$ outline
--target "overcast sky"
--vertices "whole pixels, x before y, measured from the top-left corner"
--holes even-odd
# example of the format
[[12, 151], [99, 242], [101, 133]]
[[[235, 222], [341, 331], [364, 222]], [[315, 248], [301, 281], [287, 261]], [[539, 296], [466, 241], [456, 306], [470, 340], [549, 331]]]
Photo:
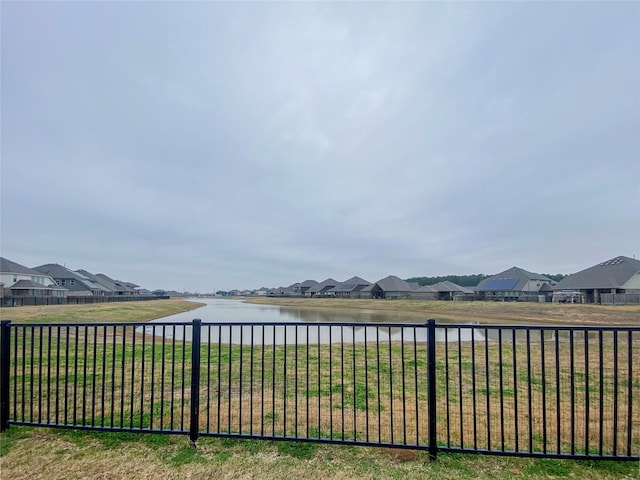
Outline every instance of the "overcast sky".
[[284, 286], [307, 279], [341, 281], [357, 274], [372, 282], [391, 274], [402, 277], [499, 272], [515, 265], [537, 273], [571, 273], [619, 255], [640, 256], [640, 2], [497, 2], [333, 3], [1, 2], [1, 121], [1, 256], [30, 267], [54, 262], [154, 288], [200, 291]]

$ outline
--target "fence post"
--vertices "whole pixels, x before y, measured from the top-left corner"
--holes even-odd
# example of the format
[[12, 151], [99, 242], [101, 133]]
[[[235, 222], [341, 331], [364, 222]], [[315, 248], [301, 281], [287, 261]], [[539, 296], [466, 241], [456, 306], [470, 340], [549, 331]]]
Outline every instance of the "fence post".
[[0, 328], [0, 431], [6, 430], [9, 426], [10, 387], [10, 324], [10, 320], [2, 320]]
[[431, 318], [427, 320], [427, 337], [428, 359], [428, 433], [429, 455], [430, 461], [435, 461], [438, 449], [437, 441], [436, 402], [436, 321]]
[[192, 322], [192, 350], [191, 391], [190, 429], [189, 435], [191, 444], [195, 447], [199, 434], [199, 401], [200, 379], [200, 355], [201, 333], [201, 319], [194, 319]]

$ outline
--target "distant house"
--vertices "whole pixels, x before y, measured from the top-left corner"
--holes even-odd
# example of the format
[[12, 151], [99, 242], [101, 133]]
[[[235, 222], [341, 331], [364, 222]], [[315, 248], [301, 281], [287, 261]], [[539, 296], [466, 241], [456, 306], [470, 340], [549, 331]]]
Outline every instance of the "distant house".
[[474, 299], [475, 295], [474, 290], [458, 285], [450, 281], [442, 281], [430, 286], [437, 292], [437, 298], [440, 300], [469, 299]]
[[340, 283], [329, 292], [334, 296], [342, 298], [362, 298], [362, 291], [372, 284], [368, 281], [357, 276], [351, 278]]
[[306, 292], [311, 288], [319, 284], [314, 280], [305, 280], [304, 282], [298, 283], [293, 284], [292, 287], [294, 291], [295, 296], [305, 296]]
[[67, 289], [59, 286], [51, 277], [36, 270], [26, 267], [0, 256], [0, 281], [2, 294], [6, 297], [65, 297], [67, 293]]
[[166, 291], [164, 296], [167, 296], [177, 298], [188, 296], [186, 293], [187, 292], [180, 292], [173, 290], [170, 290]]
[[537, 299], [541, 296], [550, 300], [551, 296], [552, 288], [555, 282], [544, 275], [533, 273], [517, 267], [513, 267], [509, 269], [485, 279], [480, 282], [475, 290], [479, 300], [491, 300], [512, 301]]
[[98, 283], [79, 273], [71, 270], [59, 264], [45, 264], [33, 268], [43, 274], [48, 275], [54, 279], [58, 286], [68, 289], [68, 296], [100, 296], [109, 295], [109, 290]]
[[100, 280], [103, 285], [107, 285], [111, 284], [114, 285], [114, 291], [116, 295], [126, 295], [128, 296], [136, 294], [136, 290], [139, 286], [130, 282], [124, 282], [120, 280], [115, 280], [102, 273], [99, 273], [95, 275]]
[[[93, 281], [99, 284], [109, 292], [108, 295], [117, 296], [128, 296], [135, 295], [135, 289], [131, 287], [125, 282], [113, 279], [104, 274], [93, 274], [85, 270], [79, 269], [76, 272]], [[128, 284], [132, 286], [136, 284]]]
[[285, 287], [280, 287], [274, 288], [269, 290], [268, 295], [268, 296], [273, 297], [290, 297], [295, 296], [295, 292], [292, 284], [291, 286]]
[[331, 278], [325, 280], [312, 286], [305, 291], [305, 296], [310, 297], [322, 297], [335, 296], [331, 292], [335, 287], [341, 283]]
[[124, 282], [117, 280], [117, 282], [121, 283], [130, 289], [133, 293], [134, 294], [139, 294], [140, 292], [140, 285], [130, 282]]
[[377, 299], [407, 299], [412, 297], [412, 293], [417, 289], [417, 284], [412, 285], [396, 276], [391, 275], [380, 280], [363, 290], [364, 291], [369, 292], [370, 298]]
[[[438, 300], [438, 292], [432, 286], [426, 285], [420, 287], [414, 288], [410, 295], [410, 298], [420, 300]], [[413, 286], [412, 283], [408, 284]]]
[[[640, 288], [640, 260], [624, 256], [619, 256], [563, 278], [557, 285], [553, 286], [553, 294], [555, 299], [566, 298], [568, 292], [575, 292], [581, 295], [587, 303], [640, 303]], [[610, 299], [612, 295], [618, 296], [620, 300]], [[627, 296], [620, 299], [620, 295]]]

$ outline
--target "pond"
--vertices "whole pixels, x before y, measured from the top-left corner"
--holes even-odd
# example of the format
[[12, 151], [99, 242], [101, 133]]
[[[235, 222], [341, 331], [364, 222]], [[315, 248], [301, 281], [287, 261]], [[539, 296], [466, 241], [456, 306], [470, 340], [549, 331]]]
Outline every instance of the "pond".
[[158, 320], [159, 321], [182, 322], [190, 322], [195, 318], [199, 318], [204, 322], [239, 323], [311, 323], [326, 322], [349, 323], [409, 323], [424, 324], [427, 320], [413, 314], [404, 314], [396, 312], [378, 311], [374, 310], [301, 308], [246, 303], [240, 300], [217, 298], [198, 298], [193, 300], [206, 304], [204, 306], [190, 311], [172, 315]]
[[[190, 340], [192, 333], [191, 321], [197, 317], [203, 321], [201, 336], [202, 343], [226, 343], [253, 345], [268, 344], [313, 344], [379, 342], [397, 341], [415, 343], [427, 341], [426, 320], [411, 314], [365, 310], [296, 308], [254, 304], [250, 304], [239, 300], [221, 299], [198, 299], [199, 302], [206, 303], [203, 307], [162, 318], [149, 323], [177, 322], [186, 324], [180, 327], [166, 326], [145, 327], [145, 332], [152, 335], [158, 335], [179, 340], [185, 339]], [[481, 331], [468, 328], [450, 330], [446, 335], [446, 341], [469, 340], [473, 339], [480, 340], [484, 338]], [[437, 328], [436, 341], [445, 341], [445, 331]], [[372, 322], [381, 326], [369, 326]], [[401, 327], [397, 324], [414, 325]], [[210, 326], [205, 323], [217, 323]], [[330, 323], [343, 324], [334, 326]]]

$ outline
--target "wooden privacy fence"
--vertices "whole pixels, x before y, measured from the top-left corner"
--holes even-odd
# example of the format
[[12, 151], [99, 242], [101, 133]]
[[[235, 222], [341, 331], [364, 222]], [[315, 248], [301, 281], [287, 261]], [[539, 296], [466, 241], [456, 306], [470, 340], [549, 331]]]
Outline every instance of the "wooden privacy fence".
[[437, 324], [433, 319], [424, 324], [322, 323], [213, 323], [196, 320], [190, 323], [20, 324], [2, 321], [0, 363], [0, 427], [4, 430], [13, 424], [82, 429], [189, 435], [193, 443], [201, 436], [276, 439], [419, 449], [427, 451], [433, 459], [439, 451], [539, 457], [640, 460], [640, 327], [491, 326], [487, 325]]
[[0, 297], [0, 306], [5, 307], [37, 306], [60, 305], [68, 305], [106, 303], [120, 302], [147, 301], [165, 299], [169, 299], [169, 296], [145, 295], [93, 296], [89, 295], [87, 296], [67, 296], [63, 297], [45, 296], [18, 296]]

